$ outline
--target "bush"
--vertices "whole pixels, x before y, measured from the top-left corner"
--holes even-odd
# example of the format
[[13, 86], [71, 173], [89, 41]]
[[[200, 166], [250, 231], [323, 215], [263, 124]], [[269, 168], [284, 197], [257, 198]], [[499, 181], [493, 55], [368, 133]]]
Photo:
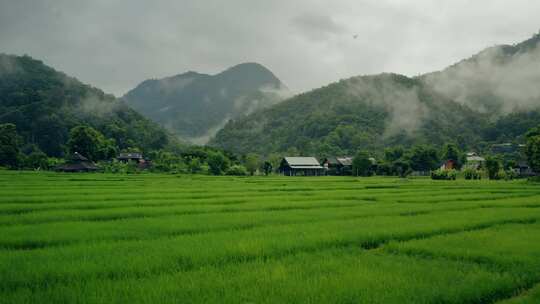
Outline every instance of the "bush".
[[457, 174], [458, 173], [454, 170], [445, 170], [437, 169], [439, 170], [432, 171], [431, 174], [431, 179], [436, 180], [456, 180]]
[[481, 172], [475, 169], [469, 168], [464, 170], [463, 169], [464, 177], [467, 180], [479, 180], [483, 177], [482, 176]]
[[517, 174], [514, 172], [510, 170], [499, 170], [499, 172], [497, 174], [495, 179], [508, 181], [517, 178]]
[[248, 174], [247, 170], [244, 166], [238, 165], [234, 165], [227, 169], [226, 174], [226, 175], [235, 176], [245, 176]]

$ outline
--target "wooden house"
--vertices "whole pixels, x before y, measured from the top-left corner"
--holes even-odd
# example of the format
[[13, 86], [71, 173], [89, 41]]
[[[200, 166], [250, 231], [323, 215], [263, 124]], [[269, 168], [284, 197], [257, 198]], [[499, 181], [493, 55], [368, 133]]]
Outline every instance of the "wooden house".
[[138, 163], [145, 160], [144, 159], [142, 153], [120, 153], [120, 155], [116, 158], [120, 161], [125, 162], [133, 161]]
[[64, 164], [57, 166], [56, 169], [57, 171], [66, 172], [93, 172], [98, 170], [98, 167], [93, 162], [89, 160], [85, 157], [77, 152], [75, 152], [68, 161]]
[[456, 169], [456, 165], [454, 161], [452, 160], [447, 160], [441, 164], [440, 167], [441, 170], [449, 170]]
[[353, 158], [345, 156], [346, 157], [331, 157], [325, 158], [322, 162], [322, 166], [324, 167], [326, 175], [352, 175], [352, 166]]
[[316, 158], [312, 157], [286, 157], [282, 159], [279, 169], [279, 172], [284, 175], [289, 176], [295, 176], [299, 175], [308, 176], [317, 176], [325, 174], [324, 169], [319, 163]]
[[466, 158], [466, 164], [465, 166], [466, 168], [477, 169], [483, 168], [485, 163], [485, 159], [474, 152], [468, 152]]

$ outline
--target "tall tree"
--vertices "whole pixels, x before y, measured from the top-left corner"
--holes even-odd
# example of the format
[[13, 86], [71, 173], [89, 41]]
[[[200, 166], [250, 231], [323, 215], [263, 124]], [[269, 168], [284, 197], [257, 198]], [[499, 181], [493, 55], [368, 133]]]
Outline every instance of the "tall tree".
[[10, 168], [16, 168], [19, 166], [20, 154], [20, 140], [15, 125], [10, 123], [5, 124], [0, 124], [0, 165], [9, 167]]
[[221, 175], [226, 172], [230, 165], [230, 162], [228, 158], [222, 153], [218, 151], [214, 151], [216, 152], [212, 152], [208, 153], [207, 164], [208, 162], [209, 169], [212, 174], [217, 175]]
[[111, 158], [116, 152], [116, 148], [112, 140], [107, 140], [100, 132], [89, 126], [78, 126], [71, 129], [69, 139], [67, 143], [70, 153], [77, 152], [90, 159], [95, 161], [96, 160]]
[[525, 154], [526, 154], [528, 162], [533, 171], [537, 173], [540, 172], [540, 128], [535, 128], [530, 131], [527, 135], [527, 142]]
[[253, 153], [251, 153], [247, 155], [245, 159], [245, 166], [250, 175], [254, 175], [254, 174], [257, 170], [258, 169], [260, 164], [260, 160], [258, 155]]
[[356, 176], [368, 176], [372, 173], [371, 172], [372, 163], [367, 152], [363, 151], [359, 151], [353, 159], [352, 168], [353, 166], [353, 174]]
[[419, 145], [414, 147], [413, 148], [410, 153], [410, 164], [412, 169], [418, 171], [428, 171], [436, 169], [437, 165], [439, 161], [437, 150], [431, 147]]
[[493, 157], [487, 157], [486, 160], [485, 164], [487, 171], [489, 179], [497, 179], [498, 173], [501, 167], [500, 162], [499, 160]]

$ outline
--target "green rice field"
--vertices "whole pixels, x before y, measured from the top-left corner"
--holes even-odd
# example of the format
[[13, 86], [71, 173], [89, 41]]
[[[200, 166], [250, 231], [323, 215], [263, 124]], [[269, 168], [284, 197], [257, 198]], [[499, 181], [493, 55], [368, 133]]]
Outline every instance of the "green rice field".
[[421, 179], [331, 177], [225, 177], [143, 174], [138, 175], [70, 174], [0, 171], [0, 303], [506, 303], [540, 303], [540, 185], [524, 181], [436, 181]]

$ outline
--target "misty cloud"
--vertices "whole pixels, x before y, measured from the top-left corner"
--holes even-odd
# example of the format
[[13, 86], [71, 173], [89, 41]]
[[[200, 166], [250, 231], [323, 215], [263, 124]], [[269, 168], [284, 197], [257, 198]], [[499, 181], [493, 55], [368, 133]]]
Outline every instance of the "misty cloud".
[[429, 115], [429, 110], [419, 99], [417, 87], [407, 87], [402, 84], [398, 83], [392, 79], [393, 76], [388, 74], [376, 76], [379, 80], [375, 80], [371, 77], [367, 78], [356, 78], [348, 82], [348, 93], [353, 96], [375, 107], [383, 107], [389, 115], [387, 124], [383, 136], [386, 137], [398, 134], [404, 131], [409, 134], [414, 133], [422, 124]]
[[[426, 82], [441, 94], [481, 112], [494, 113], [508, 113], [516, 110], [540, 107], [540, 50], [538, 46], [533, 52], [509, 54], [509, 47], [494, 47], [485, 51], [473, 60], [469, 60], [449, 68], [442, 73], [434, 73], [426, 77]], [[479, 96], [489, 96], [487, 99]]]
[[329, 39], [330, 36], [335, 35], [343, 34], [345, 32], [345, 28], [337, 24], [330, 16], [307, 14], [302, 14], [292, 19], [292, 25], [294, 26], [303, 34], [309, 39], [313, 40], [318, 41]]

